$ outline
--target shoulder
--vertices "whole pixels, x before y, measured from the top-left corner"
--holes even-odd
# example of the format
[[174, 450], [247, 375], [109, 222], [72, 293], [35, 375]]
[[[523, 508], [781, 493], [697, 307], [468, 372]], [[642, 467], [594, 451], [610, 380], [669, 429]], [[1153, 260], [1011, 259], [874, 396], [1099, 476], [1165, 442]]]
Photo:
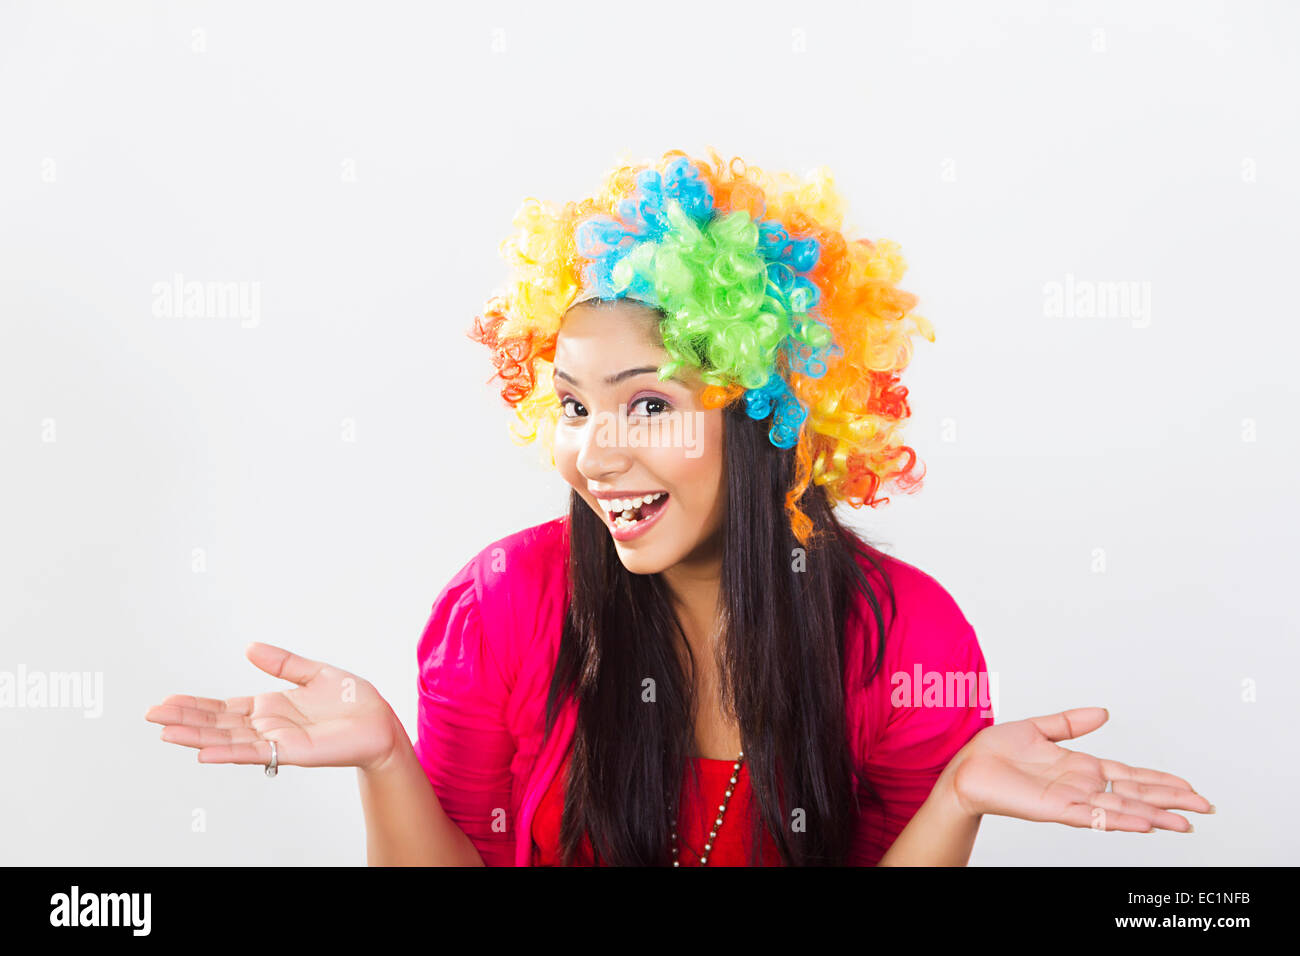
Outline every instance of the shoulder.
[[[969, 663], [980, 653], [973, 627], [949, 590], [928, 572], [915, 565], [864, 543], [857, 559], [881, 608], [886, 634], [884, 659], [887, 664], [897, 665], [932, 662], [939, 665], [949, 662], [956, 664]], [[870, 604], [859, 594], [855, 601], [856, 617], [850, 620], [850, 628], [864, 643], [870, 657], [874, 657], [878, 647], [878, 638]]]
[[567, 570], [568, 546], [568, 520], [566, 515], [512, 533], [487, 544], [471, 559], [463, 572], [471, 576], [476, 589], [476, 599], [487, 613], [509, 611], [512, 605], [533, 606], [548, 593], [564, 586]]
[[[850, 735], [858, 759], [868, 766], [943, 768], [949, 758], [979, 730], [993, 722], [992, 678], [975, 630], [950, 592], [935, 577], [913, 564], [872, 549], [879, 571], [865, 558], [859, 560], [880, 602], [887, 627], [879, 671], [870, 672], [879, 647], [876, 627], [865, 599], [858, 596], [859, 618], [850, 620], [848, 649], [853, 673], [848, 675]], [[895, 609], [892, 614], [888, 595], [882, 593], [882, 571], [894, 591]]]
[[437, 596], [431, 619], [420, 648], [421, 658], [445, 659], [448, 636], [463, 643], [462, 632], [473, 633], [481, 652], [495, 660], [508, 684], [522, 657], [537, 646], [533, 639], [540, 633], [549, 633], [562, 615], [567, 602], [568, 515], [513, 532], [483, 545], [452, 577]]

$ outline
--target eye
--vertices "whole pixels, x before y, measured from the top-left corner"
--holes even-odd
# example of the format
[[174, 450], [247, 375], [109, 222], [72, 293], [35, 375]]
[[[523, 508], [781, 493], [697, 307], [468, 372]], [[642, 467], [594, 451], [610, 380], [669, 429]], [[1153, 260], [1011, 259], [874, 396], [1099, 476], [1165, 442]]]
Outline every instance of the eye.
[[582, 407], [573, 397], [565, 396], [560, 401], [562, 412], [562, 417], [571, 419], [579, 416], [575, 415], [569, 415], [566, 410], [570, 407], [568, 403], [572, 403], [580, 408]]
[[[646, 396], [635, 400], [630, 407], [634, 408], [643, 403], [647, 403], [660, 406], [660, 410], [653, 413], [652, 417], [666, 413], [672, 406], [667, 400], [657, 396]], [[646, 413], [650, 412], [649, 406]]]

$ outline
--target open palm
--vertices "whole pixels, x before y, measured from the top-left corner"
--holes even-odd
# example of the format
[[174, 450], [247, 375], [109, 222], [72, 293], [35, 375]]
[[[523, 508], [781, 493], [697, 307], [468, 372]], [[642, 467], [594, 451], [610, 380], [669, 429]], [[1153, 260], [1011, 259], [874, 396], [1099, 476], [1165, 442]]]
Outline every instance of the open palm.
[[[1164, 829], [1186, 832], [1193, 828], [1185, 817], [1168, 811], [1173, 808], [1205, 813], [1213, 812], [1213, 806], [1184, 780], [1174, 775], [1065, 749], [1055, 742], [1081, 736], [1100, 727], [1110, 716], [1104, 708], [1090, 707], [986, 727], [960, 753], [953, 780], [960, 802], [972, 813], [987, 813], [1088, 828], [1142, 832]], [[1106, 790], [1109, 780], [1114, 791]]]
[[198, 749], [199, 763], [269, 764], [271, 756], [270, 740], [275, 742], [277, 763], [307, 767], [352, 766], [370, 770], [383, 762], [393, 751], [402, 727], [391, 708], [368, 681], [324, 663], [312, 661], [270, 644], [252, 643], [246, 649], [246, 657], [261, 670], [299, 685], [289, 690], [221, 700], [173, 694], [145, 714], [145, 720], [164, 725], [161, 740]]

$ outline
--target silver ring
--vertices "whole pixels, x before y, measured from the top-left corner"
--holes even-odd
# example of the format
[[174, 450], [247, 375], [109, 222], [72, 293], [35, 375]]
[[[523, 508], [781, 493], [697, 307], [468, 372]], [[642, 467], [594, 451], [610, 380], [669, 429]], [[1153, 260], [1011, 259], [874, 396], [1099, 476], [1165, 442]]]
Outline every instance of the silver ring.
[[1113, 792], [1112, 785], [1112, 781], [1107, 779], [1106, 783], [1105, 792]]
[[276, 777], [278, 770], [278, 760], [277, 747], [275, 741], [268, 741], [271, 748], [271, 757], [270, 761], [265, 768], [265, 772], [268, 777]]

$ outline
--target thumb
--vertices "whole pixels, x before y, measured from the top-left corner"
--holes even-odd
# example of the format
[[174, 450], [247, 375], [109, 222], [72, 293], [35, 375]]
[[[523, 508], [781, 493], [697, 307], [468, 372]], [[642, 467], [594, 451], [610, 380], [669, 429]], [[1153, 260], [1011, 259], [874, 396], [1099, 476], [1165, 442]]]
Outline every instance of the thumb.
[[1078, 737], [1095, 730], [1108, 720], [1109, 714], [1105, 708], [1097, 707], [1085, 707], [1072, 709], [1048, 716], [1029, 718], [1036, 728], [1046, 736], [1048, 740], [1057, 741]]
[[280, 647], [258, 642], [252, 642], [246, 646], [245, 653], [250, 662], [270, 675], [302, 685], [312, 680], [324, 668], [322, 663], [304, 658]]

